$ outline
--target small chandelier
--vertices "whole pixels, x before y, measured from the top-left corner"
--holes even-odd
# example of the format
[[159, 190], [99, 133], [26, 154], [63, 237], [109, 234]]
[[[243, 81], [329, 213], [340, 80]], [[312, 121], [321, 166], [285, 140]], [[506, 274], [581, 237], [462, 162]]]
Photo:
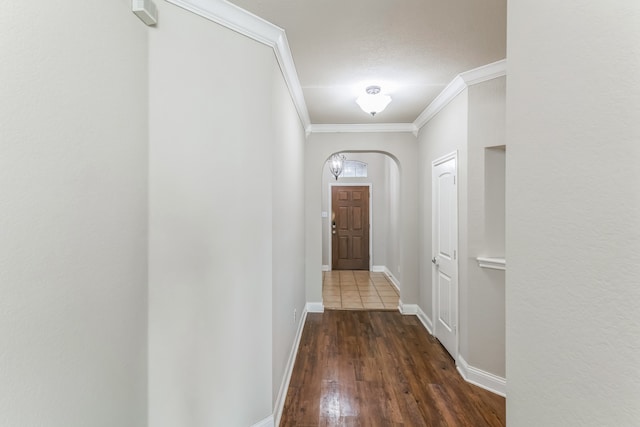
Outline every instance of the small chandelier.
[[363, 111], [374, 116], [378, 113], [384, 110], [391, 101], [391, 97], [387, 95], [383, 95], [380, 93], [381, 89], [379, 86], [370, 86], [366, 88], [366, 95], [359, 96], [356, 101]]
[[341, 174], [343, 170], [344, 162], [347, 158], [345, 156], [339, 153], [334, 153], [329, 160], [329, 165], [330, 173], [335, 177], [336, 181]]

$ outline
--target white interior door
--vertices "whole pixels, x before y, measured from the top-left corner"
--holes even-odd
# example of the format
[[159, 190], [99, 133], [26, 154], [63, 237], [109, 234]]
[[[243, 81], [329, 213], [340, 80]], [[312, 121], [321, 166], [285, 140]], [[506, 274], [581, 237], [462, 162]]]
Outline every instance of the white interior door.
[[432, 255], [434, 318], [434, 334], [443, 345], [455, 359], [457, 355], [458, 340], [457, 336], [458, 310], [458, 289], [457, 242], [458, 219], [457, 208], [457, 154], [453, 153], [433, 162], [432, 169], [432, 180], [433, 250]]

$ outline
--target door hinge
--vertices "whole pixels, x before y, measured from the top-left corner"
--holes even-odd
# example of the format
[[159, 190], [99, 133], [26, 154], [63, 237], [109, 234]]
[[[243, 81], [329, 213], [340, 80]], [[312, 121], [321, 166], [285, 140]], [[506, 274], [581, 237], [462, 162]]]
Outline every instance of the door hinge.
[[455, 186], [456, 182], [456, 175], [454, 175], [453, 178], [453, 183]]
[[457, 258], [457, 253], [455, 249], [453, 252], [453, 259], [456, 260]]

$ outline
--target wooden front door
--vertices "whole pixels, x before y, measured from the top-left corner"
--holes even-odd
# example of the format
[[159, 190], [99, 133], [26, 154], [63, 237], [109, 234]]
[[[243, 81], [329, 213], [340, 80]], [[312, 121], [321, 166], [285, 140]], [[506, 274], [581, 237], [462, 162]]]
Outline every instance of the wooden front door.
[[332, 186], [332, 269], [337, 270], [369, 270], [369, 186]]

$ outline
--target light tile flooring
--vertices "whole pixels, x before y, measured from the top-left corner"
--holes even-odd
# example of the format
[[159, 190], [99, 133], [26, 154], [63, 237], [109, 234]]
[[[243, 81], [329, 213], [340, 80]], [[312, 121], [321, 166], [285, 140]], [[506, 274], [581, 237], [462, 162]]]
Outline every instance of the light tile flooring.
[[323, 272], [323, 302], [325, 309], [350, 310], [397, 310], [399, 301], [399, 295], [396, 289], [383, 273], [364, 271], [341, 270], [335, 271]]

